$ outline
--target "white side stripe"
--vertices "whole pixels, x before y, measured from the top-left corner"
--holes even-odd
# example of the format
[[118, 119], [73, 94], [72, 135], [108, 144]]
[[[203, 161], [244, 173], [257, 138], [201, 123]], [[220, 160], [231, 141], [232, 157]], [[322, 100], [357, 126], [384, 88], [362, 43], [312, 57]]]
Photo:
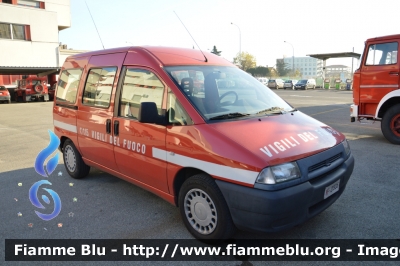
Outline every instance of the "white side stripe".
[[360, 88], [398, 88], [399, 86], [398, 84], [395, 84], [391, 85], [360, 85]]
[[65, 130], [75, 133], [77, 133], [77, 127], [75, 125], [69, 124], [56, 120], [53, 121], [55, 127], [58, 127]]
[[209, 174], [236, 181], [253, 185], [254, 184], [259, 173], [254, 171], [240, 169], [222, 165], [208, 162], [177, 154], [172, 153], [153, 147], [152, 149], [153, 157], [174, 164], [184, 167], [193, 167], [198, 169], [203, 170]]

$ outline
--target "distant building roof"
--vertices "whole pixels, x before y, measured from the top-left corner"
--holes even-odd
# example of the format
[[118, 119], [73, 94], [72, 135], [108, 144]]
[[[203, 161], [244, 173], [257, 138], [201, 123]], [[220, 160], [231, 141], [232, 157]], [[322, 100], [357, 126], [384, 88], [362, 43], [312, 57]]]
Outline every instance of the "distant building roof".
[[361, 54], [356, 53], [352, 52], [344, 52], [340, 53], [335, 53], [317, 54], [311, 54], [306, 56], [308, 56], [319, 59], [326, 60], [330, 58], [336, 58], [351, 57], [359, 59], [361, 55]]

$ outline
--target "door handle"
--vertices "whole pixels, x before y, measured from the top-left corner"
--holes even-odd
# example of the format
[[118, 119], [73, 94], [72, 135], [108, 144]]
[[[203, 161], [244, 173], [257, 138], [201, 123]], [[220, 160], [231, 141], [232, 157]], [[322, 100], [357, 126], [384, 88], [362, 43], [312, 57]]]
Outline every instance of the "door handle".
[[399, 72], [389, 72], [389, 75], [393, 75], [398, 76], [399, 74]]
[[117, 136], [119, 135], [119, 121], [114, 121], [114, 135]]
[[106, 132], [107, 134], [111, 134], [111, 119], [107, 119], [106, 122]]

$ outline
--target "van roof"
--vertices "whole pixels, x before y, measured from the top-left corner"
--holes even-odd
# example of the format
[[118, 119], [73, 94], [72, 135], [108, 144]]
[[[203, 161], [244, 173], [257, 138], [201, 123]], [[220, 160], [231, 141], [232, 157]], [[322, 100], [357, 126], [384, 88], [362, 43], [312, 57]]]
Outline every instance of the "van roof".
[[390, 35], [378, 37], [375, 37], [367, 39], [367, 42], [372, 41], [374, 41], [378, 39], [381, 40], [396, 39], [400, 39], [400, 34], [395, 34], [397, 35]]
[[218, 65], [235, 66], [227, 60], [220, 56], [215, 55], [211, 53], [203, 51], [206, 57], [208, 62], [205, 62], [205, 59], [200, 50], [172, 47], [143, 46], [133, 46], [131, 47], [126, 47], [107, 49], [83, 53], [70, 56], [68, 59], [77, 59], [83, 57], [105, 54], [120, 53], [120, 52], [139, 53], [144, 53], [151, 54], [155, 57], [164, 65]]

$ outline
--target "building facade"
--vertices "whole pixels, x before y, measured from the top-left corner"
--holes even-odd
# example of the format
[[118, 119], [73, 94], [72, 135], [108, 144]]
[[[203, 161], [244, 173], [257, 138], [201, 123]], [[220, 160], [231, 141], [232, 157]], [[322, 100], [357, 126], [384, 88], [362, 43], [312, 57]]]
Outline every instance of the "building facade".
[[0, 83], [2, 83], [2, 75], [8, 76], [8, 80], [13, 80], [9, 76], [16, 75], [36, 74], [49, 75], [58, 71], [63, 62], [60, 61], [60, 51], [58, 35], [59, 31], [71, 27], [70, 0], [0, 0]]
[[322, 76], [322, 60], [316, 59], [317, 58], [305, 57], [294, 57], [294, 64], [293, 63], [293, 57], [284, 57], [283, 59], [287, 69], [293, 70], [292, 69], [294, 65], [295, 72], [297, 69], [300, 73], [301, 77], [305, 79], [308, 78], [316, 78]]

